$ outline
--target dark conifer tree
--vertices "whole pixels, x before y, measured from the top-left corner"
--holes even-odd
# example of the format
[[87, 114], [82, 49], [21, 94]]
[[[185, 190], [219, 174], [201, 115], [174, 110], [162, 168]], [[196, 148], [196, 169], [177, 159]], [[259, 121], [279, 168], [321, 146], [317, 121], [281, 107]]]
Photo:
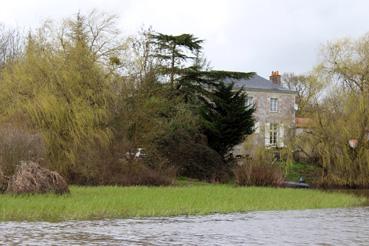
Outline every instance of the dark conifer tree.
[[200, 116], [202, 123], [202, 131], [208, 138], [209, 146], [224, 157], [233, 146], [241, 142], [245, 136], [252, 133], [254, 122], [252, 115], [255, 110], [252, 106], [248, 108], [245, 106], [246, 94], [242, 89], [235, 91], [232, 84], [226, 84], [222, 81], [229, 79], [248, 79], [255, 73], [234, 72], [209, 69], [201, 54], [203, 40], [201, 40], [191, 34], [183, 34], [176, 36], [157, 33], [150, 36], [155, 58], [159, 60], [159, 70], [161, 74], [169, 76], [169, 83], [174, 96], [179, 97], [186, 103], [192, 106], [193, 110], [197, 113], [200, 108]]
[[254, 122], [253, 114], [255, 110], [254, 106], [245, 106], [247, 94], [241, 89], [235, 90], [233, 83], [227, 84], [223, 82], [219, 82], [209, 94], [209, 97], [204, 99], [204, 105], [201, 109], [202, 128], [204, 133], [208, 139], [208, 145], [224, 157], [225, 157], [232, 148], [243, 141], [245, 137], [253, 132]]
[[160, 73], [170, 76], [169, 77], [170, 86], [171, 85], [173, 89], [175, 86], [176, 75], [182, 74], [185, 69], [185, 65], [188, 60], [195, 59], [197, 54], [201, 51], [203, 41], [191, 34], [172, 35], [168, 35], [160, 33], [150, 34], [151, 38], [151, 44], [154, 48], [154, 56], [161, 61]]

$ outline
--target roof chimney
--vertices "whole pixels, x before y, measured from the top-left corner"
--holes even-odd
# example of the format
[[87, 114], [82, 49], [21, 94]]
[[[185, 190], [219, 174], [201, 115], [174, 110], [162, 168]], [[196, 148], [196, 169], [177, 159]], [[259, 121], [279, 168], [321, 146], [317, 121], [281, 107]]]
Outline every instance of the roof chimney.
[[281, 74], [280, 76], [279, 71], [272, 71], [272, 73], [270, 77], [269, 78], [272, 82], [274, 84], [280, 85], [281, 83]]

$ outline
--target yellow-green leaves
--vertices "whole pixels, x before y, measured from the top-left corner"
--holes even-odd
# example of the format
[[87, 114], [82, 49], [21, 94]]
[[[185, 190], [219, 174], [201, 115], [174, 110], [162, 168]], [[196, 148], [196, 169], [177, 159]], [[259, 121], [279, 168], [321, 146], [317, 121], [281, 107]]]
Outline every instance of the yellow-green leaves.
[[[80, 38], [63, 47], [63, 51], [55, 44], [57, 40], [34, 37], [29, 36], [24, 56], [11, 66], [4, 70], [0, 86], [2, 93], [0, 101], [5, 107], [1, 111], [1, 118], [6, 121], [21, 111], [31, 122], [27, 122], [33, 129], [41, 133], [46, 143], [49, 161], [56, 170], [63, 171], [76, 163], [80, 152], [88, 152], [89, 148], [97, 144], [106, 147], [110, 141], [111, 135], [111, 129], [107, 126], [110, 119], [110, 108], [114, 93], [109, 86], [110, 77], [106, 75], [102, 66], [98, 64], [92, 51], [88, 48], [87, 41]], [[76, 32], [81, 31], [75, 27]], [[44, 37], [48, 34], [44, 33]]]

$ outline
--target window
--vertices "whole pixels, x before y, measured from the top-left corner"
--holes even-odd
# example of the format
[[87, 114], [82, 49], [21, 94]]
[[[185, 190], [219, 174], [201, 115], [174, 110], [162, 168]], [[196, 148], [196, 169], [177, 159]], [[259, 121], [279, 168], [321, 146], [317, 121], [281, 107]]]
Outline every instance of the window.
[[270, 112], [278, 112], [278, 98], [271, 98], [270, 101]]
[[275, 145], [277, 144], [277, 140], [278, 132], [277, 134], [278, 128], [278, 124], [276, 123], [271, 123], [270, 125], [269, 144], [271, 145]]
[[255, 104], [254, 97], [250, 96], [249, 95], [246, 99], [246, 105], [244, 106], [248, 107]]

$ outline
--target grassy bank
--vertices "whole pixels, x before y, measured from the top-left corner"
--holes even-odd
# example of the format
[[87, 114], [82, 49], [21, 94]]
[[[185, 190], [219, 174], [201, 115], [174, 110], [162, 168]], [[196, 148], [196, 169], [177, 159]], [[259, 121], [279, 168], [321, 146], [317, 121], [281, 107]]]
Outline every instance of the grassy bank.
[[298, 162], [291, 165], [290, 165], [288, 169], [287, 180], [292, 181], [298, 181], [301, 176], [304, 177], [305, 181], [308, 183], [313, 183], [319, 179], [321, 174], [321, 169], [315, 165], [299, 163]]
[[243, 212], [257, 210], [276, 210], [345, 207], [362, 205], [367, 200], [346, 194], [326, 193], [315, 190], [308, 190], [244, 187], [234, 187], [230, 185], [196, 185], [180, 187], [80, 187], [72, 186], [70, 194], [61, 196], [51, 195], [16, 196], [6, 195], [0, 195], [0, 221], [14, 220], [18, 221], [25, 220], [32, 221], [41, 220], [50, 221], [73, 220], [84, 220], [108, 218], [117, 218], [159, 216], [194, 215], [216, 213]]

